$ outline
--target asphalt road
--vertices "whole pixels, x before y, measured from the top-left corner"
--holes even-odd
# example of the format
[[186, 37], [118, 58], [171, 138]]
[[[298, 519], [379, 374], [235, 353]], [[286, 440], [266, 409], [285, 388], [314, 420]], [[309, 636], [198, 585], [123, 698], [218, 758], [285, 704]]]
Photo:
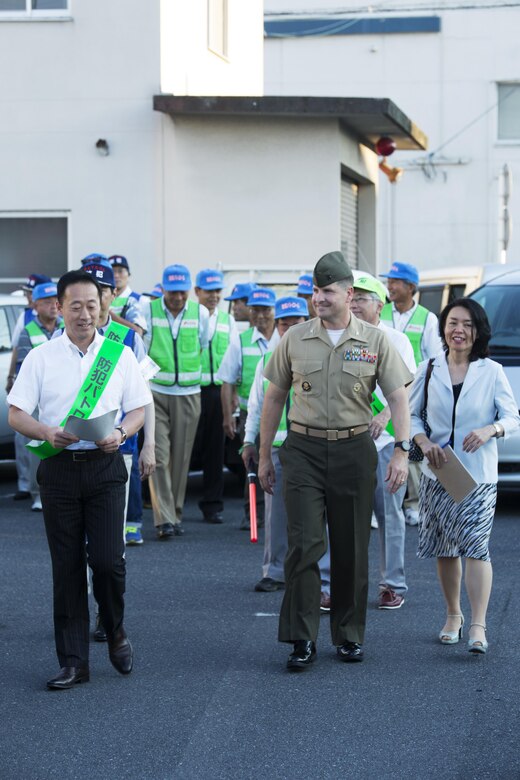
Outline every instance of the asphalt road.
[[441, 646], [436, 637], [445, 617], [433, 563], [415, 559], [416, 529], [407, 534], [407, 571], [410, 590], [403, 607], [396, 611], [377, 611], [377, 532], [373, 532], [371, 546], [372, 581], [364, 664], [340, 664], [330, 643], [327, 617], [322, 618], [317, 662], [306, 672], [292, 675], [284, 669], [289, 647], [276, 642], [280, 594], [256, 594], [252, 587], [261, 575], [262, 545], [251, 545], [245, 532], [239, 531], [240, 491], [231, 476], [227, 485], [226, 522], [222, 527], [203, 524], [196, 506], [199, 479], [191, 477], [184, 538], [155, 542], [150, 511], [146, 511], [145, 545], [128, 549], [127, 611], [126, 626], [135, 648], [135, 671], [128, 677], [119, 676], [108, 661], [106, 645], [91, 644], [91, 682], [63, 692], [47, 692], [44, 681], [58, 671], [53, 642], [50, 564], [41, 515], [30, 511], [28, 504], [11, 501], [15, 486], [12, 466], [0, 465], [0, 778], [4, 780], [91, 779], [174, 780], [357, 778], [372, 780], [520, 778], [519, 746], [520, 614], [517, 603], [520, 524], [516, 496], [501, 498], [492, 538], [495, 580], [488, 622], [489, 653], [481, 657], [468, 654], [465, 643], [451, 647]]

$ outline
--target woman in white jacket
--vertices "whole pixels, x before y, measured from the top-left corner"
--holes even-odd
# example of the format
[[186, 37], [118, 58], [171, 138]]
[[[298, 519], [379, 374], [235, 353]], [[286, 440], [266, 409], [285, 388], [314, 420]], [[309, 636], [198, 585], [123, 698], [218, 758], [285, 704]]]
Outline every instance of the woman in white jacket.
[[[412, 438], [424, 453], [419, 500], [419, 541], [418, 556], [424, 558], [437, 557], [437, 570], [447, 609], [447, 619], [438, 637], [443, 644], [456, 644], [462, 636], [464, 621], [460, 605], [462, 573], [462, 558], [466, 558], [465, 583], [471, 609], [468, 649], [474, 653], [486, 653], [488, 646], [486, 635], [486, 614], [492, 585], [492, 570], [489, 552], [489, 539], [495, 512], [498, 472], [497, 438], [508, 435], [519, 427], [520, 420], [512, 391], [501, 365], [487, 358], [490, 328], [484, 309], [472, 299], [462, 298], [449, 303], [440, 315], [439, 328], [445, 351], [434, 358], [427, 393], [427, 423], [432, 432], [427, 436], [421, 416], [424, 402], [424, 389], [428, 360], [419, 366], [411, 392]], [[435, 472], [446, 460], [444, 448], [448, 443], [479, 485], [462, 501], [457, 504], [436, 479]]]

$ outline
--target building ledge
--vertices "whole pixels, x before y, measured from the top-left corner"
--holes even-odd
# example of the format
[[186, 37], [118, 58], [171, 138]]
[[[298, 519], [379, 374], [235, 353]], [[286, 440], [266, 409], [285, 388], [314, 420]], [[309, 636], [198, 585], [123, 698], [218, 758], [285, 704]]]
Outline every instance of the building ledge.
[[373, 150], [378, 139], [383, 136], [390, 136], [395, 142], [398, 150], [427, 150], [428, 138], [389, 98], [310, 97], [306, 96], [249, 96], [231, 97], [179, 96], [162, 94], [154, 96], [153, 104], [154, 110], [168, 114], [173, 118], [189, 116], [300, 118], [337, 119], [346, 128], [355, 134], [360, 142]]

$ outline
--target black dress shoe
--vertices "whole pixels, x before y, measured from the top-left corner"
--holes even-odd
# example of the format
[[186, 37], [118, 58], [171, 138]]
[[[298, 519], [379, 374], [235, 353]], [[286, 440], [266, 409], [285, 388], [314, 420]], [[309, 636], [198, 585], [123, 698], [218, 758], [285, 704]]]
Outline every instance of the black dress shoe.
[[109, 656], [111, 662], [115, 669], [121, 674], [126, 675], [132, 671], [133, 665], [133, 649], [124, 629], [120, 629], [110, 638], [108, 638]]
[[287, 669], [297, 671], [305, 668], [315, 661], [316, 657], [316, 647], [314, 641], [298, 640], [294, 642], [294, 650], [290, 655], [287, 662]]
[[16, 501], [26, 500], [30, 498], [31, 498], [31, 493], [27, 491], [18, 491], [13, 495], [13, 500]]
[[273, 592], [279, 590], [283, 590], [285, 587], [285, 582], [277, 581], [272, 578], [264, 577], [255, 585], [254, 590], [257, 592]]
[[89, 681], [89, 671], [88, 667], [62, 667], [57, 675], [46, 683], [48, 689], [55, 690], [60, 690], [72, 688], [76, 684]]
[[107, 634], [104, 628], [98, 613], [96, 616], [96, 623], [95, 628], [93, 632], [93, 637], [95, 641], [100, 642], [107, 642]]
[[347, 641], [337, 648], [337, 653], [340, 659], [345, 662], [359, 662], [363, 661], [364, 654], [363, 652], [362, 645], [354, 642]]
[[181, 536], [184, 535], [184, 529], [180, 524], [177, 524], [173, 525], [173, 535], [177, 536]]

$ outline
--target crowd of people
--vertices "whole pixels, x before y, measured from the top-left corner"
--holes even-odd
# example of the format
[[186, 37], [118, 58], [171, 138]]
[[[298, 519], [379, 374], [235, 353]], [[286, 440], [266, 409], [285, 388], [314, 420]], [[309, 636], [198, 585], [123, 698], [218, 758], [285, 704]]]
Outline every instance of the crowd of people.
[[[368, 591], [368, 551], [371, 523], [378, 528], [380, 547], [379, 609], [401, 609], [408, 589], [404, 558], [406, 525], [419, 525], [419, 557], [436, 557], [447, 617], [438, 639], [444, 644], [456, 644], [462, 636], [464, 621], [460, 605], [463, 558], [471, 615], [468, 650], [482, 654], [487, 651], [486, 616], [492, 580], [489, 544], [496, 500], [497, 464], [496, 438], [511, 434], [520, 424], [516, 404], [502, 368], [488, 358], [489, 325], [483, 308], [467, 298], [454, 301], [437, 317], [415, 301], [420, 276], [415, 266], [395, 262], [385, 275], [387, 286], [370, 274], [351, 270], [340, 251], [320, 257], [312, 273], [300, 276], [292, 293], [277, 298], [274, 290], [245, 281], [236, 285], [223, 303], [224, 277], [219, 269], [200, 270], [193, 283], [188, 267], [178, 264], [165, 267], [161, 282], [140, 295], [130, 287], [130, 265], [123, 255], [90, 254], [56, 283], [36, 272], [22, 286], [28, 301], [13, 335], [13, 356], [7, 384], [10, 423], [15, 431], [18, 489], [14, 500], [32, 499], [31, 510], [43, 512], [53, 571], [55, 640], [60, 672], [46, 683], [49, 689], [63, 689], [88, 680], [89, 609], [85, 568], [89, 566], [98, 613], [93, 638], [107, 642], [111, 662], [122, 675], [132, 671], [133, 651], [124, 626], [125, 545], [143, 545], [143, 485], [147, 483], [157, 541], [167, 541], [184, 534], [183, 509], [193, 447], [200, 454], [203, 482], [200, 512], [207, 524], [224, 524], [224, 456], [226, 439], [238, 441], [245, 470], [258, 471], [257, 522], [265, 527], [262, 575], [254, 587], [257, 592], [283, 591], [278, 640], [294, 645], [286, 666], [302, 671], [315, 660], [320, 613], [330, 612], [332, 641], [342, 662], [362, 662]], [[458, 503], [438, 478], [449, 444], [477, 485]], [[241, 529], [250, 528], [249, 489], [245, 480]], [[410, 461], [412, 443], [419, 455]]]

